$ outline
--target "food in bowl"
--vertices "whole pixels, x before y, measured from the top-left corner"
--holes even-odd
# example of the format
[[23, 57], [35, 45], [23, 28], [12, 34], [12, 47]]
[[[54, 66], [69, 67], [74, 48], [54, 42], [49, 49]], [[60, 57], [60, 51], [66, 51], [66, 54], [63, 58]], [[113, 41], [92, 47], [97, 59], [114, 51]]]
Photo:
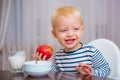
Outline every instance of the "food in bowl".
[[50, 61], [37, 61], [37, 65], [35, 61], [26, 61], [28, 62], [24, 62], [24, 71], [28, 74], [32, 76], [36, 76], [37, 77], [45, 75], [50, 72], [52, 64], [52, 62]]

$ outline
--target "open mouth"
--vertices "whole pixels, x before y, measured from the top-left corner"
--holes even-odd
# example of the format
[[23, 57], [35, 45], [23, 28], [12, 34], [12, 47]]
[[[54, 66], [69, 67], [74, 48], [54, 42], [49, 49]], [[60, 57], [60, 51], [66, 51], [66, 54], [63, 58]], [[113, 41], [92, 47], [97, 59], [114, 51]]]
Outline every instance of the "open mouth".
[[64, 41], [68, 44], [72, 44], [75, 40], [76, 39], [67, 39]]

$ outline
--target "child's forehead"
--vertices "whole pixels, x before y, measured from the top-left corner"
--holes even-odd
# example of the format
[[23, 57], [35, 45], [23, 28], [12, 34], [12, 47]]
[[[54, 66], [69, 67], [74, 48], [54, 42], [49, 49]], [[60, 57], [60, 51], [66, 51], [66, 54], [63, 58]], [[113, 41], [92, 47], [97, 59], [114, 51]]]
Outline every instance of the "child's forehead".
[[81, 20], [82, 19], [76, 16], [71, 15], [73, 16], [68, 15], [70, 16], [65, 17], [67, 16], [57, 16], [54, 23], [54, 28], [60, 27], [64, 27], [63, 28], [68, 26], [77, 27], [82, 25]]
[[81, 24], [81, 20], [83, 20], [78, 16], [72, 15], [66, 16], [58, 15], [57, 17], [56, 15], [55, 21], [55, 25], [56, 23], [60, 23], [73, 24], [71, 23], [77, 24]]
[[56, 27], [59, 29], [64, 29], [73, 28], [77, 28], [82, 26], [79, 25], [60, 25]]
[[81, 27], [81, 23], [77, 24], [79, 23], [76, 24], [75, 22], [75, 24], [71, 22], [70, 24], [70, 22], [66, 23], [68, 22], [64, 23], [64, 20], [63, 23], [57, 24], [56, 24], [54, 28], [59, 29], [66, 29], [70, 28], [68, 29], [73, 28], [71, 29]]

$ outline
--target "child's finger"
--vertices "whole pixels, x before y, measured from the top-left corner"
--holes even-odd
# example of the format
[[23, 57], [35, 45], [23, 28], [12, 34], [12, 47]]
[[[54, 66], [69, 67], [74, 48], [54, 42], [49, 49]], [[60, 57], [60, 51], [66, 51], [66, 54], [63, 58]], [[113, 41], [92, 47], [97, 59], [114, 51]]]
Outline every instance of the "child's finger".
[[92, 70], [91, 66], [87, 65], [83, 66], [83, 68], [87, 71], [92, 72]]
[[92, 75], [92, 73], [89, 69], [85, 69], [83, 68], [85, 72], [89, 74], [90, 75]]
[[46, 60], [46, 54], [43, 58], [43, 60]]
[[79, 63], [81, 67], [87, 69], [91, 72], [92, 72], [92, 67], [91, 66], [84, 63]]
[[79, 63], [80, 66], [83, 67], [87, 65], [88, 64], [83, 63]]
[[[78, 69], [77, 67], [76, 70], [81, 71], [82, 71], [83, 75], [92, 75], [92, 67], [91, 66], [84, 63], [79, 63]], [[82, 70], [80, 70], [81, 67]], [[83, 72], [84, 70], [84, 74]]]
[[36, 56], [39, 56], [39, 52], [38, 53], [37, 51]]
[[39, 60], [42, 60], [42, 54], [40, 52], [40, 55], [38, 57]]
[[32, 53], [32, 58], [35, 59], [35, 55], [33, 54]]
[[81, 67], [76, 67], [76, 70], [79, 71], [82, 76], [84, 75], [88, 75], [88, 73], [84, 71], [85, 70]]

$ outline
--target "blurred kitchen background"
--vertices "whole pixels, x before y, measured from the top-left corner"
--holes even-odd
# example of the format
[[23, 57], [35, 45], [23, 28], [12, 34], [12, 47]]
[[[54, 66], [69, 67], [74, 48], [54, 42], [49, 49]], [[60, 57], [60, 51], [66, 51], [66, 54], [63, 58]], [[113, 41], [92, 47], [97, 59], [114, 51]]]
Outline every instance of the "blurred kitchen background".
[[99, 38], [103, 38], [112, 40], [114, 42], [120, 47], [120, 0], [0, 0], [0, 70], [7, 70], [8, 68], [8, 58], [7, 58], [9, 50], [10, 51], [19, 51], [23, 50], [25, 51], [27, 55], [27, 59], [25, 60], [31, 60], [31, 55], [33, 52], [34, 54], [36, 49], [39, 45], [46, 44], [50, 45], [54, 48], [54, 52], [60, 48], [62, 48], [54, 38], [51, 33], [51, 16], [53, 11], [57, 8], [65, 5], [69, 5], [74, 6], [80, 10], [83, 17], [85, 29], [85, 32], [84, 37], [82, 42], [85, 43], [87, 43], [95, 39]]

